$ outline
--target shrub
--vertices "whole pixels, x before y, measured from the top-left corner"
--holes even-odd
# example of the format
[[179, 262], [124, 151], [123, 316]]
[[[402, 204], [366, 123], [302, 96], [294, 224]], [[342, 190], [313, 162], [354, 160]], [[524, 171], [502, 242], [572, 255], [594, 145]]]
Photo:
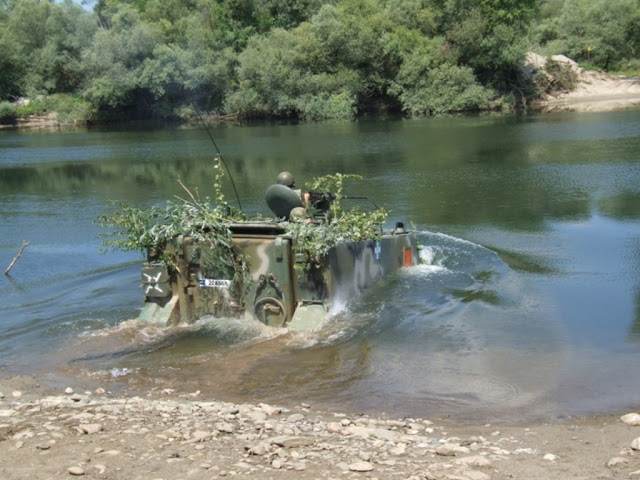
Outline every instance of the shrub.
[[61, 94], [50, 97], [48, 104], [50, 110], [57, 113], [57, 118], [60, 123], [85, 123], [91, 119], [93, 112], [91, 104], [83, 99], [69, 95]]
[[354, 117], [356, 109], [356, 100], [354, 96], [348, 92], [342, 92], [335, 94], [322, 93], [317, 95], [306, 96], [299, 100], [299, 108], [302, 118], [306, 120], [351, 119]]
[[[470, 68], [461, 66], [444, 64], [433, 68], [423, 68], [424, 73], [420, 81], [416, 84], [410, 83], [403, 84], [399, 82], [394, 85], [394, 90], [398, 95], [406, 112], [413, 115], [430, 115], [459, 112], [477, 111], [492, 108], [492, 102], [493, 92], [479, 84]], [[399, 80], [402, 80], [402, 70]]]
[[0, 102], [0, 124], [5, 125], [11, 125], [16, 123], [17, 118], [16, 109], [11, 103], [7, 102]]
[[32, 115], [42, 115], [51, 112], [56, 112], [58, 122], [63, 123], [85, 123], [90, 120], [93, 114], [93, 110], [90, 103], [78, 97], [64, 94], [56, 94], [49, 96], [38, 96], [32, 100], [16, 107], [16, 115], [20, 118], [26, 118]]
[[535, 80], [538, 87], [539, 94], [551, 94], [561, 92], [568, 92], [574, 90], [578, 81], [578, 75], [574, 68], [570, 65], [559, 62], [549, 59], [542, 72], [537, 75]]

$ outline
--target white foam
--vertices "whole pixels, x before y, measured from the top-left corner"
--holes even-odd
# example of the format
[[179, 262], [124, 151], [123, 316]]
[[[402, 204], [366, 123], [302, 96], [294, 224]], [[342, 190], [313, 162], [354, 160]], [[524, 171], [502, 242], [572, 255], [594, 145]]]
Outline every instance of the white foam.
[[433, 236], [451, 241], [458, 243], [467, 245], [472, 246], [476, 248], [486, 249], [486, 247], [476, 243], [464, 239], [439, 232], [434, 232], [426, 230], [427, 231], [421, 231], [417, 233], [427, 235]]

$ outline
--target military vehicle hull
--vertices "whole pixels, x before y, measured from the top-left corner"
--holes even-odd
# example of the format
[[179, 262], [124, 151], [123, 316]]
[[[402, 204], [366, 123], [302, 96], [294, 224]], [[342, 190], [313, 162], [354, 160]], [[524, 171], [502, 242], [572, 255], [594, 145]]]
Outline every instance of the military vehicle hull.
[[415, 265], [420, 261], [415, 236], [402, 227], [383, 233], [379, 239], [356, 242], [344, 242], [332, 247], [320, 265], [306, 265], [301, 255], [295, 253], [294, 240], [281, 225], [274, 221], [237, 223], [230, 224], [234, 248], [246, 258], [249, 280], [239, 289], [234, 279], [207, 272], [206, 261], [209, 246], [205, 243], [199, 243], [188, 237], [180, 237], [165, 247], [172, 269], [164, 262], [149, 262], [145, 264], [142, 273], [145, 302], [139, 319], [145, 322], [167, 325], [188, 324], [207, 316], [222, 318], [246, 318], [275, 327], [285, 327], [296, 330], [312, 329], [319, 326], [336, 303], [343, 303], [357, 296], [380, 279], [404, 267]]

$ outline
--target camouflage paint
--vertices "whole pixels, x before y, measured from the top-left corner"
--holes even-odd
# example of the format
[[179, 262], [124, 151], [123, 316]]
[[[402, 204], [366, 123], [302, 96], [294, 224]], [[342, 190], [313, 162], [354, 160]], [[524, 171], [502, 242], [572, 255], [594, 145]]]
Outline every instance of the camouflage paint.
[[385, 232], [379, 240], [368, 240], [360, 242], [344, 242], [331, 249], [323, 265], [305, 269], [296, 258], [293, 240], [277, 222], [247, 222], [230, 225], [235, 247], [247, 257], [251, 281], [244, 287], [235, 278], [211, 278], [204, 267], [202, 259], [207, 253], [207, 245], [196, 245], [192, 239], [179, 237], [166, 250], [176, 268], [170, 270], [164, 263], [154, 262], [145, 264], [142, 275], [145, 298], [145, 305], [139, 318], [146, 322], [172, 325], [191, 323], [204, 316], [210, 315], [221, 318], [245, 317], [276, 327], [289, 327], [293, 329], [307, 329], [317, 327], [333, 303], [356, 297], [382, 277], [390, 274], [403, 267], [417, 264], [419, 258], [415, 236], [402, 228], [394, 232]]

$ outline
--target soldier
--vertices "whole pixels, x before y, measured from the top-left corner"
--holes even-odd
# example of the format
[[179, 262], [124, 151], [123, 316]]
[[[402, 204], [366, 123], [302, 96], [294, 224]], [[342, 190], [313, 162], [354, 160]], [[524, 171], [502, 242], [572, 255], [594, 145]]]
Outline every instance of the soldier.
[[309, 192], [304, 192], [296, 187], [296, 182], [293, 178], [293, 173], [285, 171], [279, 173], [276, 179], [279, 185], [284, 185], [297, 193], [303, 206], [294, 208], [289, 215], [289, 219], [294, 222], [300, 222], [305, 220], [309, 220], [307, 216], [307, 209], [310, 196]]
[[[295, 181], [291, 172], [283, 171], [278, 174], [277, 179], [277, 183], [286, 186], [290, 188], [298, 194], [300, 198], [302, 203], [302, 207], [305, 211], [305, 216], [310, 196], [308, 191], [303, 193], [301, 189], [295, 189]], [[296, 218], [300, 219], [300, 211], [297, 211]]]

